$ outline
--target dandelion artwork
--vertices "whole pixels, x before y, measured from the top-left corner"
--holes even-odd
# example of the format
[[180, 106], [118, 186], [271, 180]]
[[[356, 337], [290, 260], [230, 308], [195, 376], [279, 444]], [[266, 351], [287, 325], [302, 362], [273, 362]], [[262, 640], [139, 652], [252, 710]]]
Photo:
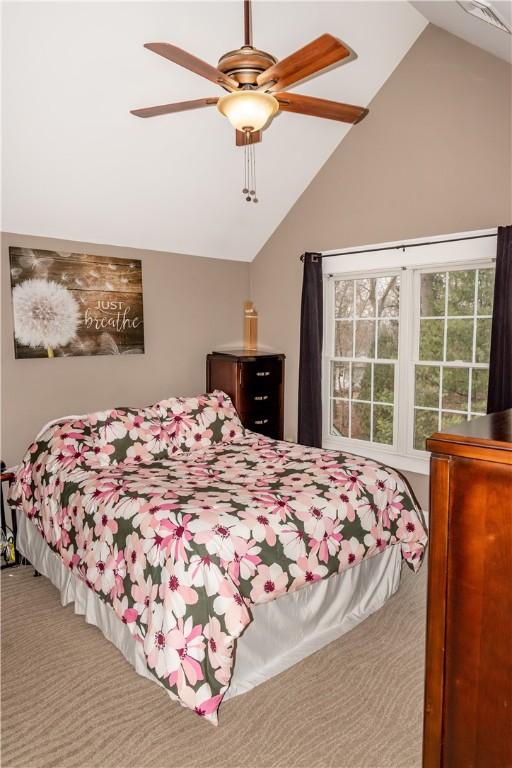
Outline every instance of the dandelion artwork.
[[15, 358], [23, 358], [139, 354], [144, 353], [142, 281], [141, 261], [137, 260], [101, 257], [87, 254], [65, 253], [13, 247], [9, 247], [13, 310]]
[[67, 345], [75, 337], [78, 324], [79, 309], [76, 301], [68, 290], [57, 283], [39, 278], [29, 279], [14, 287], [13, 292], [14, 327], [15, 337], [21, 344], [34, 348], [42, 347], [46, 349], [48, 357], [54, 357], [54, 348]]

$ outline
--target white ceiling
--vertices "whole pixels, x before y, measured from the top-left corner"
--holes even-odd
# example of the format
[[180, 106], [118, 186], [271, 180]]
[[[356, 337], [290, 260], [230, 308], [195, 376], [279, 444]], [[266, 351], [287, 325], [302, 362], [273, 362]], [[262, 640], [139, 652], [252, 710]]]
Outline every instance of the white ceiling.
[[[411, 2], [413, 6], [423, 14], [428, 21], [495, 55], [512, 63], [512, 36], [505, 32], [467, 13], [453, 0], [418, 0]], [[492, 0], [492, 7], [508, 21], [512, 25], [512, 3], [508, 0]]]
[[[145, 41], [169, 41], [214, 64], [222, 53], [242, 44], [242, 2], [3, 2], [3, 193], [2, 230], [7, 231], [248, 261], [254, 257], [349, 129], [341, 123], [285, 113], [275, 119], [256, 150], [259, 204], [246, 203], [241, 195], [243, 163], [242, 150], [235, 147], [232, 128], [213, 108], [144, 120], [129, 115], [129, 109], [224, 93], [220, 88], [142, 48]], [[253, 4], [254, 44], [282, 58], [326, 31], [339, 37], [358, 53], [358, 59], [296, 87], [297, 92], [367, 106], [426, 25], [425, 18], [406, 2], [275, 2], [259, 0]]]

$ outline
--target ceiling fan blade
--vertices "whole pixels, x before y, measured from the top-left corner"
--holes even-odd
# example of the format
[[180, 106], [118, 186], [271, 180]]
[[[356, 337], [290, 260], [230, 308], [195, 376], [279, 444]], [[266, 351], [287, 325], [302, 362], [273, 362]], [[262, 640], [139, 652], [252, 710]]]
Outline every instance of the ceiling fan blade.
[[154, 43], [146, 43], [144, 47], [173, 62], [199, 75], [232, 91], [238, 89], [238, 82], [229, 76], [207, 63], [187, 52], [169, 43], [156, 42]]
[[265, 90], [280, 91], [299, 81], [324, 69], [350, 56], [351, 52], [346, 46], [330, 34], [324, 34], [304, 47], [278, 62], [257, 76], [257, 82], [259, 86], [269, 86]]
[[144, 118], [167, 114], [189, 110], [217, 104], [218, 98], [216, 97], [211, 97], [163, 105], [133, 110], [130, 111], [133, 115]]
[[366, 108], [293, 93], [274, 93], [273, 95], [278, 101], [281, 110], [349, 123], [355, 124], [359, 122], [368, 114], [369, 110]]

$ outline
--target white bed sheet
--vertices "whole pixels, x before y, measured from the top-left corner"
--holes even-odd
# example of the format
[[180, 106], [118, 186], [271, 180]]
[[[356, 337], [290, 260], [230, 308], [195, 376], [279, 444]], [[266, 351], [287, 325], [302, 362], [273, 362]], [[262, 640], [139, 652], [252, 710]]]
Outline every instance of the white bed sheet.
[[[383, 552], [342, 573], [314, 583], [300, 590], [286, 594], [272, 602], [258, 605], [253, 608], [253, 621], [237, 641], [234, 673], [225, 700], [248, 691], [318, 650], [347, 632], [384, 605], [399, 587], [402, 562], [400, 545], [394, 545]], [[120, 621], [110, 606], [105, 603], [62, 563], [58, 555], [49, 548], [28, 518], [22, 513], [18, 522], [17, 548], [29, 561], [59, 589], [62, 606], [74, 601], [74, 613], [85, 616], [87, 622], [98, 627], [106, 638], [118, 648], [137, 673], [157, 684], [162, 685], [147, 668], [141, 644], [135, 640], [127, 626]]]

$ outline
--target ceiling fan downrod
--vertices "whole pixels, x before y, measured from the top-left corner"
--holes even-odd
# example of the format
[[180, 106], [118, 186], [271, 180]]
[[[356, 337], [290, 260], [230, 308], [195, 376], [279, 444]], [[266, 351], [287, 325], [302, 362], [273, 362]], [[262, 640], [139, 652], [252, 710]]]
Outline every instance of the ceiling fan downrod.
[[244, 47], [252, 47], [252, 29], [251, 6], [251, 0], [244, 0]]

